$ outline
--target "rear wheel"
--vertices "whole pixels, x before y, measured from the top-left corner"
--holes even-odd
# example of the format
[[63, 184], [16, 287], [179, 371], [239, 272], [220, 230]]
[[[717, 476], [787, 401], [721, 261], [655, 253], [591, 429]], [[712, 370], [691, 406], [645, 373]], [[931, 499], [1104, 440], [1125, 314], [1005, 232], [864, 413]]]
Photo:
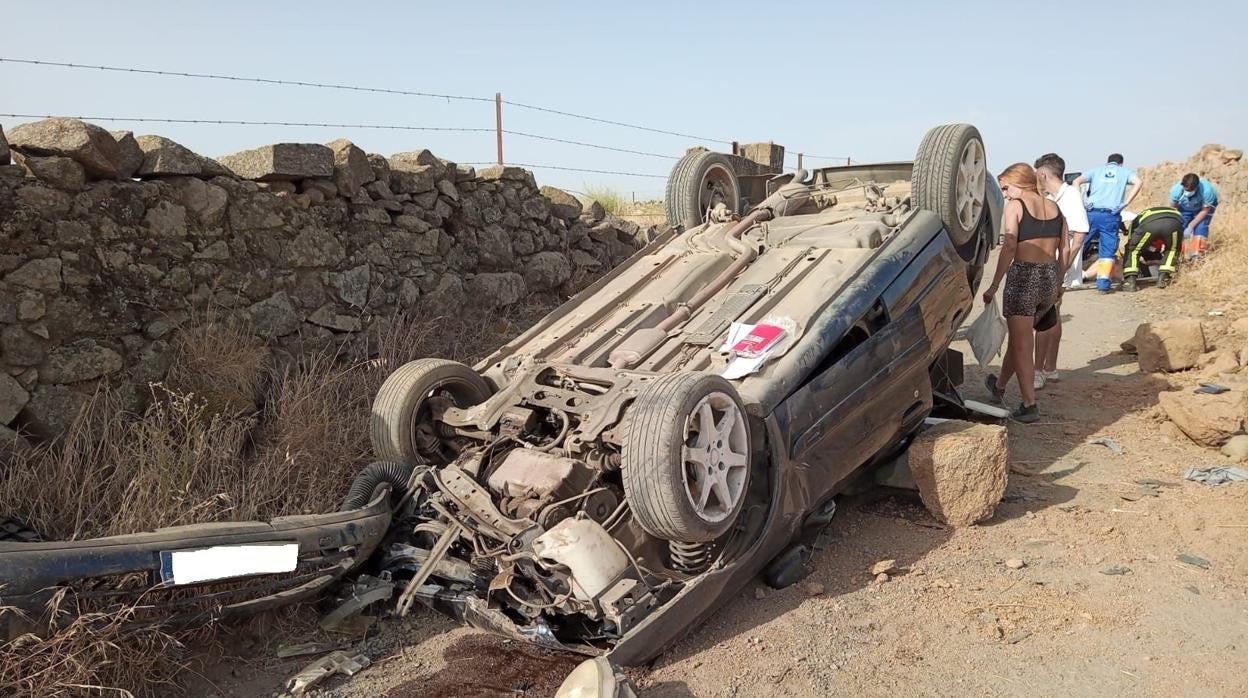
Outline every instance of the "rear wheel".
[[915, 160], [912, 179], [912, 196], [916, 206], [933, 211], [940, 217], [955, 246], [961, 248], [977, 236], [987, 208], [987, 172], [984, 146], [978, 130], [970, 124], [949, 124], [936, 127], [928, 131], [920, 145]]
[[732, 214], [738, 213], [741, 199], [739, 182], [729, 156], [707, 151], [695, 151], [685, 155], [676, 163], [668, 177], [665, 195], [666, 216], [669, 224], [687, 230], [704, 223], [708, 210], [722, 202]]
[[703, 373], [679, 373], [659, 377], [643, 389], [629, 409], [629, 420], [622, 451], [622, 472], [625, 495], [639, 524], [652, 535], [670, 541], [692, 543], [713, 541], [731, 528], [744, 503], [750, 474], [750, 435], [744, 409], [732, 384], [718, 375]]
[[456, 455], [439, 433], [435, 416], [442, 409], [449, 407], [467, 408], [481, 403], [490, 397], [491, 390], [484, 378], [463, 363], [443, 359], [421, 359], [403, 365], [387, 378], [374, 401], [370, 417], [370, 438], [376, 459], [416, 465], [424, 463], [443, 464], [452, 461]]

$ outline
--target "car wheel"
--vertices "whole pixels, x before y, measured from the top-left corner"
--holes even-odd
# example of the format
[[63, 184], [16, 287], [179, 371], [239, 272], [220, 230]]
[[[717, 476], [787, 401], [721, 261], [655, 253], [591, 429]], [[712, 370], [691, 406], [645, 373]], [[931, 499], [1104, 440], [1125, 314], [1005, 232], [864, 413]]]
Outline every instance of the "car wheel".
[[440, 436], [434, 416], [436, 409], [451, 406], [463, 408], [480, 404], [490, 397], [491, 388], [484, 378], [463, 363], [443, 359], [421, 359], [403, 365], [386, 379], [374, 400], [370, 417], [370, 440], [377, 460], [414, 464], [430, 463], [443, 464], [454, 460], [455, 454]]
[[930, 129], [922, 140], [915, 158], [912, 179], [912, 198], [915, 206], [935, 212], [941, 219], [955, 246], [962, 248], [975, 237], [987, 208], [987, 172], [984, 146], [978, 130], [969, 124], [947, 124]]
[[696, 227], [704, 222], [707, 211], [719, 203], [724, 203], [731, 213], [738, 213], [740, 205], [740, 185], [731, 160], [727, 155], [705, 151], [695, 151], [687, 154], [677, 161], [668, 177], [665, 194], [665, 209], [668, 223], [674, 227], [679, 226], [686, 230]]
[[693, 543], [712, 541], [730, 529], [744, 502], [750, 474], [750, 434], [743, 406], [732, 384], [718, 375], [703, 373], [679, 373], [661, 376], [645, 387], [631, 405], [622, 451], [622, 476], [626, 498], [638, 523], [652, 535], [670, 541]]

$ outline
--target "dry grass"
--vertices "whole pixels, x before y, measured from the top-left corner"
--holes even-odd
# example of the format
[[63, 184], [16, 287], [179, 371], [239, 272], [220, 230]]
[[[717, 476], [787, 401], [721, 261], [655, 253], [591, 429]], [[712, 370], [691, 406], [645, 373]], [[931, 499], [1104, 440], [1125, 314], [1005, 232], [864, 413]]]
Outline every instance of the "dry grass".
[[[335, 510], [356, 471], [369, 460], [367, 420], [372, 398], [387, 375], [402, 363], [429, 355], [472, 362], [522, 331], [554, 307], [556, 298], [535, 298], [502, 314], [482, 312], [440, 315], [417, 312], [374, 333], [370, 356], [355, 361], [330, 350], [281, 365], [242, 328], [209, 320], [180, 334], [167, 380], [153, 388], [153, 401], [142, 416], [126, 413], [116, 394], [102, 389], [89, 402], [60, 446], [18, 450], [0, 482], [0, 513], [14, 515], [49, 538], [72, 539], [136, 532], [169, 525], [263, 519], [292, 514]], [[127, 631], [122, 627], [127, 613], [60, 613], [73, 598], [57, 595], [50, 631], [0, 644], [0, 695], [64, 695], [82, 693], [86, 687], [108, 687], [141, 693], [170, 692], [184, 666], [181, 649], [191, 635], [153, 630]]]
[[1248, 308], [1248, 205], [1237, 202], [1227, 202], [1218, 208], [1210, 234], [1211, 250], [1205, 259], [1181, 269], [1176, 285], [1195, 293], [1224, 310]]

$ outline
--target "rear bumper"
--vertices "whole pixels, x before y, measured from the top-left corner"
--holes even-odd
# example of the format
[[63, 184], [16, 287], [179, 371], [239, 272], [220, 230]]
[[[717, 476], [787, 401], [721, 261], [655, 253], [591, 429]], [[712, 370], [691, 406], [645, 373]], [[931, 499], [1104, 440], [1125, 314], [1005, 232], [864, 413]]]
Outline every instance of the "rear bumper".
[[[43, 615], [47, 602], [60, 589], [68, 587], [81, 610], [111, 610], [141, 602], [142, 614], [135, 621], [177, 625], [193, 625], [231, 616], [244, 615], [296, 602], [319, 593], [369, 557], [387, 531], [391, 517], [388, 487], [381, 487], [366, 506], [355, 510], [319, 515], [281, 517], [268, 522], [213, 523], [174, 527], [143, 533], [77, 541], [22, 543], [0, 543], [0, 606], [16, 607], [34, 619]], [[174, 588], [161, 582], [161, 552], [257, 543], [298, 543], [298, 564], [293, 572], [218, 580]], [[0, 619], [11, 624], [17, 615], [9, 613]]]

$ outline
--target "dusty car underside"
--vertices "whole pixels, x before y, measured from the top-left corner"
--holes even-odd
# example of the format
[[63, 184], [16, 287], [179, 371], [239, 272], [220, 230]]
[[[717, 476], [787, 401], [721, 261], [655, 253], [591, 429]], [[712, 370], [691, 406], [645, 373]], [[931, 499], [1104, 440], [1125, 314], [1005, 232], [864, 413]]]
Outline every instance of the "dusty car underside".
[[[767, 199], [740, 217], [721, 204], [708, 211], [708, 222], [682, 234], [669, 233], [473, 369], [448, 361], [426, 359], [403, 366], [386, 382], [374, 406], [372, 436], [378, 458], [403, 465], [386, 479], [407, 497], [395, 520], [384, 567], [405, 588], [397, 604], [402, 614], [417, 600], [480, 627], [546, 645], [599, 654], [640, 633], [677, 597], [756, 550], [764, 528], [775, 525], [775, 447], [769, 415], [811, 376], [841, 357], [834, 347], [858, 317], [840, 327], [834, 318], [873, 267], [912, 256], [905, 231], [941, 229], [934, 213], [916, 207], [910, 195], [910, 162], [840, 173], [830, 170], [780, 180]], [[784, 326], [785, 336], [760, 368], [729, 381], [722, 376], [740, 357], [722, 348], [733, 322]], [[934, 355], [942, 351], [969, 306], [968, 273], [946, 260], [949, 272], [927, 283], [959, 288], [946, 294], [966, 308], [924, 316]], [[629, 652], [632, 659], [659, 652], [660, 646]], [[670, 641], [670, 629], [644, 643]], [[752, 561], [753, 573], [768, 560]]]

